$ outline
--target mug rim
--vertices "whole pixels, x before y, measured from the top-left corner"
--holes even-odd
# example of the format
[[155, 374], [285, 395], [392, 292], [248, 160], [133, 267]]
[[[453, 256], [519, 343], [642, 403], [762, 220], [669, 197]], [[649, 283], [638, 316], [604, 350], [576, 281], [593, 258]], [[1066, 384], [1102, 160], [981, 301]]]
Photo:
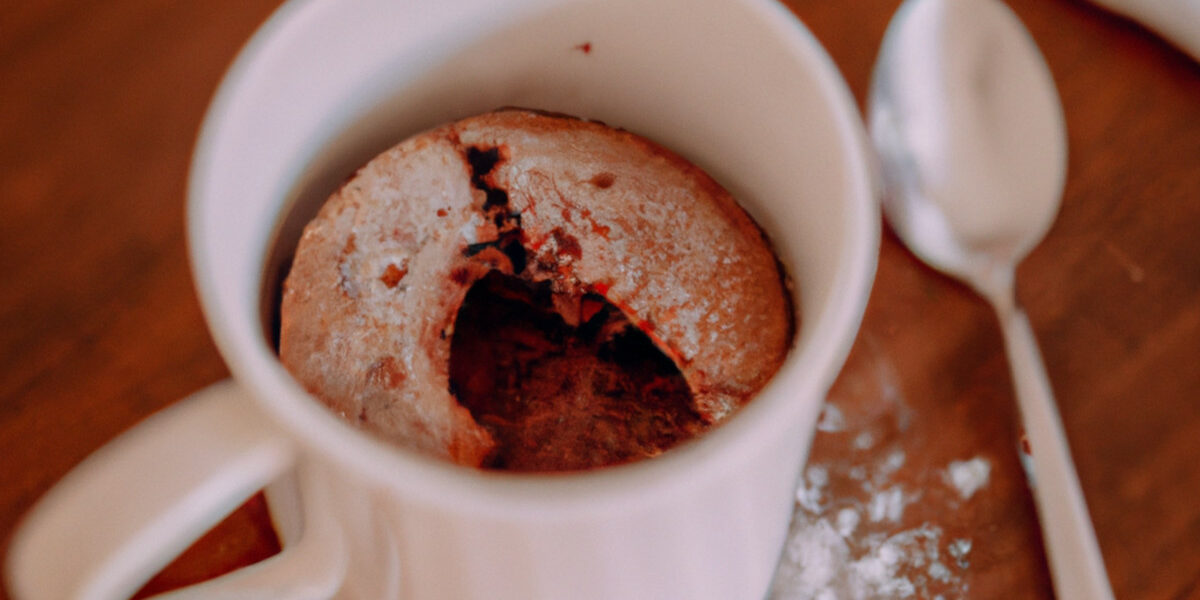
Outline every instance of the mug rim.
[[[210, 333], [235, 378], [263, 410], [309, 453], [328, 457], [413, 498], [485, 512], [521, 512], [541, 518], [583, 510], [593, 513], [602, 506], [615, 507], [701, 487], [716, 474], [735, 469], [754, 448], [738, 441], [757, 434], [773, 440], [801, 418], [815, 419], [815, 414], [797, 414], [798, 410], [819, 411], [821, 401], [790, 403], [801, 406], [787, 413], [777, 386], [780, 374], [734, 417], [700, 437], [653, 459], [586, 471], [562, 473], [519, 473], [488, 471], [458, 465], [373, 438], [337, 418], [317, 402], [294, 380], [264, 345], [232, 329], [224, 315], [236, 309], [237, 300], [222, 296], [210, 267], [199, 225], [206, 203], [204, 181], [212, 171], [219, 127], [247, 80], [247, 72], [289, 28], [303, 27], [304, 13], [329, 3], [325, 0], [291, 0], [279, 7], [248, 41], [224, 75], [202, 123], [189, 170], [187, 218], [188, 245], [194, 281]], [[824, 396], [849, 354], [865, 310], [877, 267], [881, 228], [875, 178], [862, 121], [848, 86], [822, 45], [792, 12], [778, 0], [738, 0], [744, 5], [761, 13], [796, 64], [810, 71], [837, 132], [837, 148], [846, 181], [842, 201], [846, 209], [844, 232], [839, 239], [845, 257], [831, 284], [828, 314], [808, 325], [815, 328], [809, 346], [822, 351], [787, 395], [804, 398]], [[637, 488], [639, 493], [635, 499], [627, 491]]]

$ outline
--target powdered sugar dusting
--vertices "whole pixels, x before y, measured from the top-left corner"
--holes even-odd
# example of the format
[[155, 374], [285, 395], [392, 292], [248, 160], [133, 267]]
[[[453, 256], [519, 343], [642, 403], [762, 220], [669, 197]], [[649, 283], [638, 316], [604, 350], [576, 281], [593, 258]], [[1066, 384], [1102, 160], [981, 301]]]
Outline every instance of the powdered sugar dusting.
[[977, 457], [964, 461], [956, 461], [949, 464], [945, 473], [945, 480], [956, 489], [963, 500], [969, 499], [978, 490], [987, 484], [990, 476], [991, 465], [989, 461], [982, 457]]
[[817, 430], [828, 440], [837, 440], [841, 453], [827, 459], [810, 461], [798, 486], [792, 527], [770, 595], [773, 600], [863, 600], [893, 598], [966, 598], [969, 590], [968, 577], [973, 540], [947, 532], [939, 515], [949, 516], [964, 507], [969, 499], [988, 486], [992, 463], [984, 456], [933, 464], [910, 460], [904, 445], [909, 424], [908, 410], [898, 394], [890, 393], [882, 401], [884, 413], [875, 413], [871, 425], [857, 422], [852, 412], [827, 402]]
[[835, 383], [823, 408], [806, 468], [798, 484], [791, 529], [768, 597], [772, 600], [864, 600], [902, 598], [953, 600], [995, 589], [995, 549], [979, 547], [997, 537], [996, 528], [1006, 526], [1011, 514], [996, 515], [1007, 487], [999, 483], [989, 488], [994, 479], [1002, 483], [1006, 465], [993, 456], [979, 437], [964, 435], [959, 411], [962, 405], [928, 401], [908, 403], [890, 361], [891, 355], [869, 334], [863, 336], [852, 351], [842, 377]]
[[845, 418], [841, 411], [836, 405], [827, 403], [823, 406], [817, 426], [818, 431], [829, 432], [839, 432], [845, 430]]
[[[771, 595], [773, 599], [802, 600], [900, 598], [965, 598], [968, 588], [963, 576], [968, 567], [972, 540], [963, 538], [948, 540], [940, 525], [928, 522], [897, 531], [894, 526], [901, 521], [906, 507], [922, 498], [921, 490], [911, 490], [889, 479], [904, 463], [904, 452], [894, 451], [868, 467], [869, 472], [853, 496], [841, 497], [830, 493], [831, 474], [827, 466], [816, 464], [808, 466], [796, 495], [797, 507], [791, 532]], [[976, 470], [991, 467], [985, 458], [978, 457], [969, 461], [955, 462], [948, 471], [960, 472], [965, 464]], [[987, 479], [972, 479], [982, 487]]]

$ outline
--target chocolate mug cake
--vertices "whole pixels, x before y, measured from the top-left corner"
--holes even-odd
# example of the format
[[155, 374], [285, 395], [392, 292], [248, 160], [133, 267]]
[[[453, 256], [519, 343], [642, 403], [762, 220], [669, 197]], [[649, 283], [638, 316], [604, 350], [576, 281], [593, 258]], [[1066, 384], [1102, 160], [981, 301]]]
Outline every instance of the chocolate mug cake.
[[312, 394], [343, 418], [397, 444], [435, 454], [464, 465], [526, 471], [578, 470], [651, 457], [718, 424], [752, 398], [779, 368], [792, 342], [795, 326], [788, 283], [763, 232], [724, 189], [699, 168], [651, 141], [597, 122], [513, 108], [475, 116], [411, 137], [368, 162], [334, 193], [304, 230], [284, 286], [281, 305], [280, 360]]

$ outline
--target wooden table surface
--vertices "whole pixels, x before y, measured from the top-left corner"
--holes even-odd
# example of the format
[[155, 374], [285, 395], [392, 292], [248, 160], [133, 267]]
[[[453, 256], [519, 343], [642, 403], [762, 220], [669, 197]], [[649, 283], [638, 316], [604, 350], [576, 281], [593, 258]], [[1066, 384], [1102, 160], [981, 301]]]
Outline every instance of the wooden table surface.
[[[190, 281], [183, 231], [184, 182], [196, 129], [220, 75], [242, 43], [279, 0], [217, 0], [201, 3], [164, 0], [25, 0], [0, 7], [0, 378], [0, 540], [7, 540], [18, 519], [52, 483], [99, 446], [152, 412], [228, 374], [205, 329]], [[1011, 0], [1048, 60], [1065, 107], [1069, 138], [1069, 171], [1061, 213], [1051, 232], [1019, 270], [1019, 291], [1043, 350], [1114, 589], [1119, 598], [1200, 599], [1200, 66], [1138, 26], [1083, 3], [1060, 0]], [[885, 230], [876, 284], [854, 353], [829, 398], [844, 422], [816, 435], [810, 463], [829, 475], [828, 496], [856, 494], [836, 486], [853, 478], [853, 467], [873, 464], [902, 450], [894, 481], [916, 494], [901, 514], [874, 526], [898, 530], [928, 523], [974, 541], [968, 565], [961, 565], [948, 597], [1017, 598], [1051, 596], [1032, 504], [1015, 451], [1018, 430], [997, 323], [984, 302], [921, 264]], [[880, 40], [898, 1], [833, 2], [790, 0], [789, 4], [828, 49], [861, 104]], [[243, 507], [151, 583], [147, 591], [167, 589], [272, 554], [278, 547], [260, 498]], [[986, 485], [968, 499], [949, 499], [947, 484], [936, 477], [953, 461], [979, 456], [992, 467]]]

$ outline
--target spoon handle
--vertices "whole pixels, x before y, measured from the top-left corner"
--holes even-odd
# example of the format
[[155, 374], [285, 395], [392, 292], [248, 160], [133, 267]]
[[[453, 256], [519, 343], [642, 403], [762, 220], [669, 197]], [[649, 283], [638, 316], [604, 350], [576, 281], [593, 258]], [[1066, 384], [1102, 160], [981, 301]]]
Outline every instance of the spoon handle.
[[1102, 557], [1071, 456], [1052, 390], [1034, 334], [1025, 313], [1014, 302], [1001, 302], [996, 306], [1009, 358], [1016, 395], [1031, 452], [1033, 489], [1056, 596], [1060, 600], [1107, 600], [1113, 598]]

